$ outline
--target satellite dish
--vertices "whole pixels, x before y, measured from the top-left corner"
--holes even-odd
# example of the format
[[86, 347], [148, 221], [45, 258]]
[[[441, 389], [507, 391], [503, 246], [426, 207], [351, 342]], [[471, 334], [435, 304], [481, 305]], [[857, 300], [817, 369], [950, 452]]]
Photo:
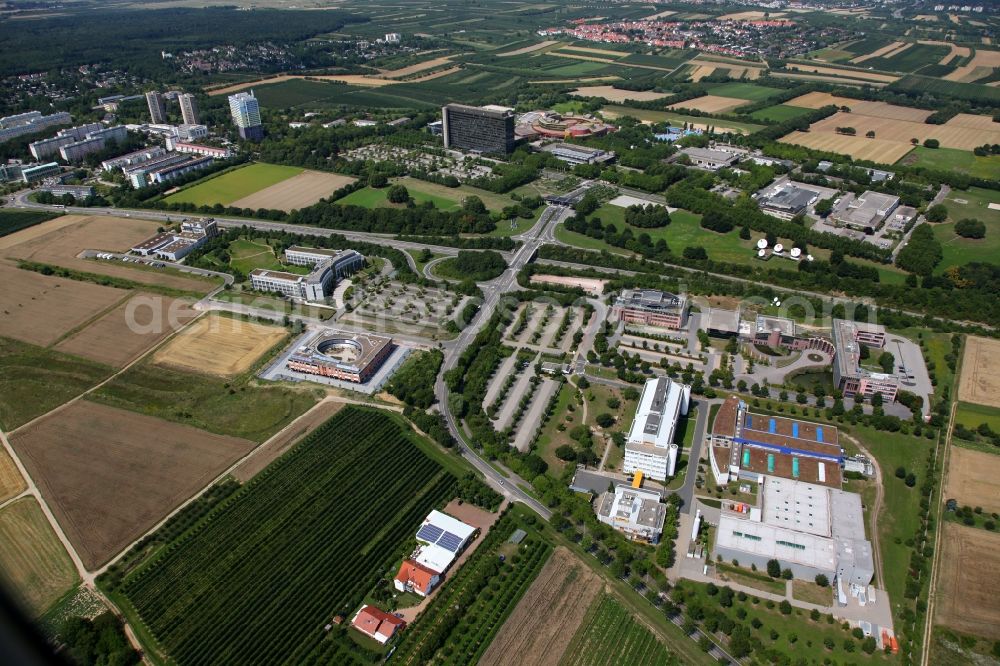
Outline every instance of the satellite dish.
[[796, 247], [795, 247], [791, 249], [790, 253], [792, 258], [798, 258], [801, 254], [801, 249]]
[[758, 249], [764, 249], [766, 248], [768, 244], [766, 238], [762, 238], [757, 241], [757, 245]]
[[774, 304], [779, 307], [780, 307], [781, 303], [782, 302], [778, 301]]
[[763, 248], [758, 250], [757, 255], [762, 258], [766, 255], [766, 251]]
[[811, 255], [807, 255], [806, 259], [811, 262], [815, 260], [814, 259], [813, 255], [809, 254]]
[[783, 246], [780, 242], [774, 246], [773, 250], [775, 253], [779, 253], [783, 252]]

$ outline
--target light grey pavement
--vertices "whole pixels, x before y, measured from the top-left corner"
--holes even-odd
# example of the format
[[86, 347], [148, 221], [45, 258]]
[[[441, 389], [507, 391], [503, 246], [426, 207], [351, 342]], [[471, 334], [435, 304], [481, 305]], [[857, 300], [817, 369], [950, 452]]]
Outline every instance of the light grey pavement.
[[527, 452], [535, 434], [541, 426], [542, 417], [559, 383], [550, 378], [544, 378], [536, 389], [529, 407], [518, 426], [513, 443], [514, 447], [523, 453]]
[[518, 370], [519, 376], [505, 398], [504, 402], [498, 413], [494, 426], [496, 430], [501, 431], [510, 426], [514, 414], [520, 402], [521, 398], [525, 395], [529, 388], [531, 381], [535, 374], [534, 365], [537, 360], [537, 355], [528, 366], [522, 370]]
[[513, 372], [517, 359], [516, 353], [513, 353], [503, 360], [491, 379], [484, 399], [484, 408], [492, 404], [498, 397], [507, 377]]

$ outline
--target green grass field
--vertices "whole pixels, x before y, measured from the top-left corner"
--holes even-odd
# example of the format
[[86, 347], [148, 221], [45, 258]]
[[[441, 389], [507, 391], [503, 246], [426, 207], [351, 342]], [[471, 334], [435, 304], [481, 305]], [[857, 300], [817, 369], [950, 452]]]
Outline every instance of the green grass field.
[[0, 237], [7, 235], [57, 217], [57, 215], [46, 211], [27, 211], [4, 209], [0, 209]]
[[261, 163], [256, 163], [226, 173], [180, 191], [164, 199], [168, 203], [191, 203], [197, 205], [229, 204], [265, 188], [283, 181], [302, 172], [303, 168]]
[[78, 357], [46, 349], [7, 338], [0, 337], [0, 427], [8, 431], [41, 415], [89, 389], [113, 373], [112, 368]]
[[750, 134], [758, 131], [764, 127], [757, 124], [728, 120], [721, 120], [708, 117], [696, 117], [664, 111], [641, 109], [618, 105], [605, 105], [602, 110], [608, 118], [613, 117], [630, 116], [644, 122], [658, 123], [663, 122], [679, 125], [686, 123], [692, 123], [697, 126], [708, 125], [721, 128], [723, 127]]
[[174, 370], [145, 361], [131, 368], [89, 396], [98, 402], [201, 428], [216, 433], [262, 442], [310, 408], [318, 398], [319, 390], [305, 391], [274, 386], [262, 387], [247, 385], [243, 379], [230, 380]]
[[[943, 202], [949, 213], [949, 219], [947, 223], [933, 225], [934, 234], [942, 244], [943, 252], [943, 259], [937, 267], [935, 272], [940, 273], [951, 266], [962, 265], [972, 262], [982, 262], [997, 263], [1000, 259], [1000, 210], [988, 209], [988, 204], [994, 202], [1000, 203], [1000, 192], [971, 186], [967, 191], [953, 190]], [[983, 221], [986, 225], [986, 237], [982, 239], [969, 239], [961, 237], [954, 233], [954, 222], [965, 218], [973, 218]]]
[[[375, 188], [367, 187], [356, 191], [338, 200], [337, 204], [360, 206], [366, 208], [403, 207], [405, 204], [392, 204], [387, 199], [388, 188]], [[411, 197], [415, 203], [419, 204], [429, 201], [437, 208], [443, 210], [456, 210], [460, 205], [459, 201], [425, 193], [408, 187]]]
[[304, 266], [290, 265], [283, 264], [275, 254], [271, 246], [262, 241], [240, 238], [229, 245], [230, 258], [230, 265], [245, 274], [257, 268], [303, 274], [308, 274], [310, 269]]
[[974, 429], [983, 423], [987, 423], [994, 432], [1000, 432], [1000, 409], [993, 407], [963, 402], [960, 402], [956, 414], [956, 421], [970, 429]]
[[757, 102], [767, 99], [782, 91], [779, 89], [751, 83], [739, 82], [733, 82], [710, 86], [710, 94], [720, 96], [747, 100]]
[[985, 178], [996, 178], [1000, 170], [1000, 155], [980, 157], [970, 151], [947, 148], [930, 149], [922, 146], [918, 146], [896, 163], [908, 166], [914, 166], [947, 171], [960, 171], [976, 177]]
[[792, 119], [812, 112], [812, 110], [804, 108], [791, 106], [784, 104], [779, 104], [752, 112], [749, 116], [756, 120], [778, 122]]

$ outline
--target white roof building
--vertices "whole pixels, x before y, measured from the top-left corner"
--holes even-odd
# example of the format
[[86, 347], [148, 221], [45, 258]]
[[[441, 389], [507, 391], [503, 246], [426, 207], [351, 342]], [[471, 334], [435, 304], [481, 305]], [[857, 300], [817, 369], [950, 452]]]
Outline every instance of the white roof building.
[[666, 504], [661, 503], [661, 492], [618, 484], [613, 492], [605, 492], [600, 496], [597, 506], [597, 516], [599, 520], [627, 534], [631, 538], [655, 544], [659, 541], [665, 520]]
[[432, 510], [415, 535], [420, 545], [412, 559], [435, 572], [442, 573], [448, 569], [475, 532], [475, 528], [437, 510]]
[[673, 381], [665, 376], [647, 380], [626, 442], [623, 470], [626, 474], [641, 471], [650, 478], [663, 481], [674, 474], [678, 449], [673, 439], [680, 416], [687, 414], [690, 401], [690, 387]]

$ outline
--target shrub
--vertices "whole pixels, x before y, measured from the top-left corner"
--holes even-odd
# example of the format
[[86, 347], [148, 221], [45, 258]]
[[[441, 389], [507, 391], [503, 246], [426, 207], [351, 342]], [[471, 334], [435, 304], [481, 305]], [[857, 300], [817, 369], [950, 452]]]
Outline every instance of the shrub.
[[818, 574], [815, 578], [815, 583], [822, 587], [826, 587], [830, 584], [827, 576], [823, 574]]
[[976, 219], [966, 218], [958, 221], [955, 225], [955, 232], [959, 235], [965, 238], [976, 239], [981, 239], [985, 237], [986, 233], [985, 223]]

